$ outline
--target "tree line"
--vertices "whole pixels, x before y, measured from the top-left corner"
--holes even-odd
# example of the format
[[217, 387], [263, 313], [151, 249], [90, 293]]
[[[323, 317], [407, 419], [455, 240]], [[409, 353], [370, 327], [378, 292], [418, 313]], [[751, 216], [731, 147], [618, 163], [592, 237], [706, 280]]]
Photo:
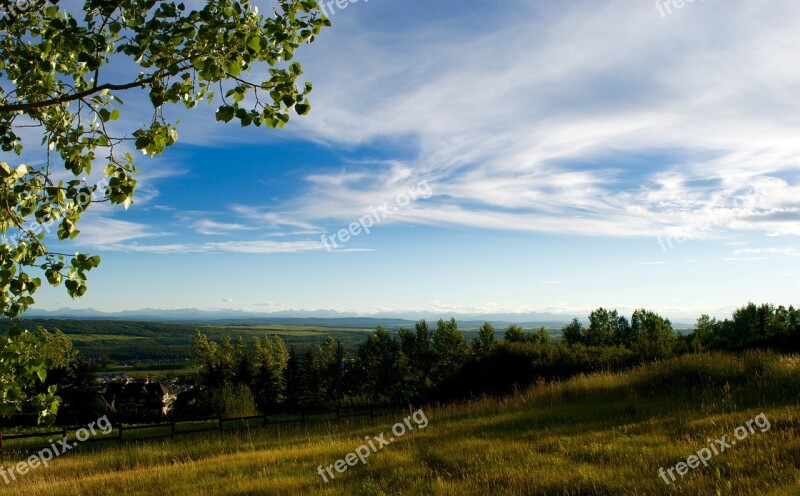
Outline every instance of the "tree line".
[[322, 345], [287, 348], [280, 336], [234, 340], [224, 335], [219, 343], [210, 341], [198, 330], [193, 341], [194, 356], [200, 366], [201, 379], [207, 389], [206, 406], [218, 414], [234, 415], [284, 409], [331, 407], [337, 405], [387, 403], [411, 401], [439, 401], [485, 394], [501, 394], [541, 379], [553, 379], [600, 370], [620, 370], [645, 362], [709, 350], [739, 351], [752, 348], [767, 348], [785, 352], [800, 352], [800, 309], [750, 304], [735, 310], [730, 319], [718, 320], [703, 314], [689, 334], [675, 332], [670, 320], [646, 309], [638, 309], [628, 318], [613, 310], [600, 308], [590, 313], [587, 325], [576, 319], [562, 328], [560, 338], [554, 339], [545, 328], [527, 331], [514, 323], [500, 332], [488, 321], [480, 329], [477, 337], [468, 342], [455, 319], [439, 320], [433, 327], [425, 320], [418, 321], [413, 329], [403, 328], [394, 333], [380, 327], [354, 349], [344, 349], [329, 337]]
[[[560, 336], [554, 336], [544, 328], [527, 330], [514, 323], [500, 330], [487, 322], [479, 329], [475, 338], [468, 341], [455, 320], [440, 320], [432, 325], [424, 320], [395, 332], [380, 327], [361, 342], [342, 346], [330, 336], [319, 346], [288, 346], [280, 336], [254, 337], [248, 340], [223, 336], [215, 342], [197, 331], [191, 345], [202, 385], [175, 406], [178, 417], [217, 415], [232, 416], [289, 410], [414, 401], [445, 401], [489, 394], [500, 395], [540, 380], [564, 379], [577, 374], [605, 370], [621, 370], [646, 362], [682, 354], [709, 351], [738, 352], [754, 348], [793, 353], [800, 352], [800, 308], [748, 303], [734, 311], [730, 318], [718, 319], [703, 314], [688, 334], [674, 331], [671, 321], [649, 310], [638, 309], [629, 318], [614, 310], [600, 308], [590, 313], [585, 323], [575, 319], [560, 330]], [[60, 421], [78, 421], [91, 416], [96, 393], [95, 368], [74, 348], [68, 337], [56, 329], [51, 332], [39, 327], [35, 333], [25, 333], [14, 339], [0, 342], [0, 354], [7, 369], [13, 364], [40, 364], [40, 380], [5, 389], [1, 414], [47, 412], [44, 418], [58, 416]]]

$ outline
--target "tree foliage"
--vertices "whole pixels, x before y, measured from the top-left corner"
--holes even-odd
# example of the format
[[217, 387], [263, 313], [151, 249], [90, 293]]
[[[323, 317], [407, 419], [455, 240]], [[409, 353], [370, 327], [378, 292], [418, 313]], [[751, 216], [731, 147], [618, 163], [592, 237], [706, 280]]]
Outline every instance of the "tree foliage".
[[562, 338], [565, 343], [569, 345], [574, 345], [583, 342], [584, 330], [583, 324], [576, 318], [574, 318], [571, 323], [562, 328]]
[[670, 320], [662, 317], [654, 312], [643, 309], [637, 309], [633, 314], [631, 319], [629, 343], [622, 343], [628, 347], [636, 345], [641, 355], [650, 358], [663, 358], [672, 354], [676, 339]]
[[54, 396], [56, 386], [49, 386], [45, 392], [31, 394], [29, 390], [45, 382], [48, 369], [52, 367], [57, 354], [55, 350], [48, 350], [46, 339], [28, 332], [14, 329], [6, 335], [0, 337], [0, 415], [9, 416], [32, 408], [38, 415], [40, 422], [53, 423], [60, 400]]
[[48, 363], [48, 373], [45, 381], [32, 389], [36, 394], [47, 393], [50, 387], [55, 386], [60, 400], [57, 421], [62, 424], [78, 424], [88, 422], [96, 418], [96, 389], [97, 379], [95, 367], [82, 356], [74, 346], [69, 337], [55, 327], [52, 332], [38, 326], [38, 334], [43, 344], [43, 350], [40, 354]]
[[473, 339], [471, 343], [471, 352], [477, 356], [483, 356], [489, 353], [495, 345], [495, 328], [491, 323], [485, 322], [480, 328], [478, 337]]
[[401, 351], [401, 345], [397, 338], [384, 329], [379, 327], [359, 348], [357, 356], [360, 370], [362, 387], [374, 403], [384, 400], [395, 401], [402, 400], [405, 396], [408, 362], [407, 358]]
[[506, 329], [504, 333], [504, 340], [510, 342], [524, 342], [524, 330], [521, 326], [514, 324], [510, 324]]
[[433, 381], [437, 383], [441, 382], [454, 374], [461, 366], [465, 360], [466, 342], [463, 333], [459, 330], [455, 318], [451, 318], [449, 321], [439, 320], [432, 336], [432, 353], [434, 361], [431, 372]]
[[699, 318], [689, 339], [693, 350], [741, 350], [753, 348], [770, 348], [795, 352], [800, 351], [800, 309], [791, 306], [787, 307], [768, 304], [757, 305], [753, 303], [749, 303], [734, 312], [730, 319], [718, 320], [705, 315]]
[[[40, 269], [48, 283], [58, 287], [63, 283], [72, 298], [85, 294], [87, 273], [99, 265], [99, 257], [80, 253], [73, 256], [49, 250], [44, 241], [52, 229], [59, 240], [76, 238], [81, 215], [96, 202], [130, 206], [136, 187], [136, 166], [129, 150], [136, 149], [149, 156], [160, 154], [178, 141], [177, 124], [166, 117], [165, 108], [177, 104], [190, 109], [219, 97], [216, 120], [273, 128], [284, 127], [292, 112], [304, 116], [309, 110], [310, 83], [301, 84], [302, 67], [292, 60], [301, 44], [311, 41], [329, 21], [319, 14], [316, 0], [281, 0], [272, 15], [261, 15], [247, 0], [210, 0], [199, 10], [188, 10], [184, 3], [152, 0], [86, 0], [80, 13], [63, 9], [57, 1], [37, 2], [34, 7], [0, 19], [0, 147], [5, 152], [21, 155], [27, 147], [41, 152], [40, 165], [0, 162], [0, 229], [5, 239], [0, 251], [0, 314], [15, 317], [34, 303], [33, 295], [42, 282], [32, 269]], [[148, 96], [152, 114], [144, 125], [122, 121], [123, 95], [135, 89]], [[101, 180], [91, 180], [93, 169], [102, 170]]]
[[[201, 8], [191, 11], [181, 2], [150, 0], [85, 0], [79, 12], [72, 12], [52, 0], [28, 3], [30, 8], [5, 10], [0, 25], [0, 149], [11, 157], [0, 160], [0, 275], [0, 316], [17, 317], [34, 303], [34, 295], [44, 279], [53, 286], [64, 285], [71, 298], [85, 295], [87, 274], [101, 263], [99, 256], [82, 253], [70, 255], [49, 249], [46, 240], [51, 231], [60, 242], [77, 237], [79, 219], [95, 202], [131, 206], [135, 192], [137, 167], [130, 151], [134, 149], [152, 157], [177, 143], [177, 122], [170, 122], [164, 110], [172, 104], [191, 109], [219, 98], [215, 119], [222, 122], [238, 121], [243, 127], [251, 125], [282, 129], [292, 114], [308, 114], [311, 83], [300, 81], [302, 66], [293, 60], [300, 45], [311, 41], [329, 21], [320, 14], [316, 0], [280, 0], [271, 15], [262, 15], [246, 0], [210, 0]], [[46, 361], [35, 355], [39, 345], [27, 334], [3, 338], [1, 415], [12, 412], [25, 401], [24, 390], [44, 374]], [[123, 95], [135, 89], [147, 96], [152, 112], [145, 124], [122, 120]], [[59, 405], [51, 391], [36, 396], [44, 419]], [[20, 162], [24, 150], [33, 151], [34, 165]], [[228, 373], [221, 362], [219, 373]]]
[[408, 376], [409, 386], [412, 391], [420, 392], [428, 388], [432, 383], [431, 375], [434, 362], [434, 358], [432, 346], [432, 334], [425, 319], [423, 319], [415, 324], [415, 328], [413, 332], [402, 327], [398, 332], [401, 350], [408, 362]]
[[629, 329], [629, 325], [626, 318], [618, 315], [617, 310], [608, 310], [601, 307], [594, 311], [589, 316], [589, 326], [586, 330], [584, 337], [584, 344], [591, 346], [611, 346], [619, 344], [624, 344], [628, 341]]
[[284, 376], [289, 358], [289, 354], [283, 341], [279, 336], [275, 336], [272, 340], [266, 335], [261, 342], [258, 338], [253, 337], [253, 349], [254, 359], [252, 365], [253, 369], [252, 374], [253, 382], [251, 386], [255, 395], [257, 406], [263, 411], [278, 405], [284, 400], [285, 384]]

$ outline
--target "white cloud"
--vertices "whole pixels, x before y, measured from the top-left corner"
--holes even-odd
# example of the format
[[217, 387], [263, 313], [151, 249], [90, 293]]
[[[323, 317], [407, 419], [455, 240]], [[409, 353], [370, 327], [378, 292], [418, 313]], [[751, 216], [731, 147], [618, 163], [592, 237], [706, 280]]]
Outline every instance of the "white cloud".
[[257, 229], [254, 227], [236, 223], [223, 223], [205, 219], [201, 219], [193, 223], [191, 227], [195, 229], [199, 234], [212, 235], [229, 234], [233, 232], [246, 231]]
[[507, 21], [490, 32], [454, 31], [449, 27], [391, 39], [378, 32], [333, 29], [307, 53], [314, 57], [305, 67], [315, 84], [314, 111], [309, 118], [293, 122], [294, 133], [340, 146], [355, 146], [388, 139], [413, 143], [419, 153], [415, 159], [380, 165], [351, 166], [346, 171], [309, 175], [309, 193], [286, 204], [278, 216], [313, 226], [322, 219], [350, 219], [396, 192], [399, 178], [426, 178], [433, 187], [436, 197], [394, 218], [399, 221], [496, 229], [575, 233], [603, 236], [652, 236], [660, 234], [707, 237], [729, 230], [755, 231], [773, 235], [800, 235], [800, 187], [797, 182], [800, 159], [800, 99], [800, 67], [793, 60], [800, 49], [799, 10], [788, 0], [757, 4], [732, 0], [724, 6], [702, 3], [664, 20], [649, 2], [635, 5], [622, 0], [551, 6], [544, 14], [515, 5], [492, 7], [507, 10]]
[[764, 248], [742, 249], [735, 250], [734, 253], [735, 255], [746, 254], [774, 254], [792, 257], [800, 257], [800, 251], [794, 248], [790, 247], [779, 247], [777, 248]]
[[263, 225], [271, 228], [288, 227], [297, 228], [309, 231], [321, 232], [321, 228], [306, 222], [296, 220], [282, 214], [271, 211], [245, 206], [235, 205], [232, 210], [241, 217], [257, 224]]
[[[233, 205], [231, 222], [195, 221], [194, 230], [204, 235], [244, 235], [247, 231], [262, 230], [264, 236], [312, 237], [339, 223], [345, 226], [424, 177], [432, 187], [435, 197], [413, 204], [385, 221], [421, 224], [603, 236], [681, 236], [687, 238], [713, 238], [729, 231], [748, 231], [777, 236], [800, 236], [800, 98], [800, 66], [795, 61], [800, 45], [800, 11], [792, 0], [757, 3], [743, 0], [697, 3], [663, 20], [651, 2], [632, 4], [629, 0], [585, 1], [564, 4], [517, 2], [491, 5], [492, 19], [483, 30], [462, 28], [458, 18], [476, 13], [454, 11], [446, 23], [425, 19], [403, 36], [391, 36], [371, 24], [370, 18], [413, 9], [413, 5], [387, 3], [351, 12], [301, 53], [307, 77], [315, 83], [310, 117], [294, 120], [281, 136], [324, 143], [341, 150], [389, 142], [414, 158], [350, 163], [341, 171], [319, 170], [306, 176], [307, 191], [278, 205]], [[213, 113], [199, 109], [181, 127], [181, 142], [205, 146], [274, 138], [263, 130], [246, 131], [213, 123]], [[119, 246], [128, 250], [223, 251], [212, 243]], [[243, 241], [229, 249], [271, 252], [275, 249], [310, 250], [315, 241], [297, 241], [265, 246]], [[146, 165], [140, 201], [145, 205], [159, 194], [152, 181], [162, 169], [173, 175], [179, 170]], [[129, 225], [126, 240], [137, 231]]]
[[150, 238], [165, 235], [165, 233], [160, 233], [152, 232], [149, 226], [142, 224], [131, 222], [118, 220], [106, 217], [100, 214], [96, 214], [89, 211], [84, 216], [78, 226], [80, 233], [78, 240], [81, 244], [90, 246], [99, 247], [120, 243], [136, 239]]
[[320, 242], [312, 241], [295, 241], [285, 242], [263, 241], [229, 241], [231, 242], [207, 243], [183, 243], [152, 245], [144, 245], [136, 243], [126, 243], [108, 244], [99, 247], [107, 251], [135, 252], [161, 254], [211, 253], [231, 253], [254, 254], [288, 253], [324, 250]]

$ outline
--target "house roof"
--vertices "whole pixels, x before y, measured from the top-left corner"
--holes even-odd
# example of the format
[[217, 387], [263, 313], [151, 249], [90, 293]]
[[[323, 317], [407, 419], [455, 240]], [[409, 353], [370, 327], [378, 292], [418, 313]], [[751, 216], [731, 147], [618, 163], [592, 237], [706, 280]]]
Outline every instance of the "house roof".
[[148, 383], [137, 382], [128, 384], [120, 383], [112, 383], [108, 385], [105, 391], [102, 395], [109, 404], [115, 399], [118, 401], [126, 401], [133, 398], [140, 398], [144, 395], [147, 402], [154, 401], [160, 401], [165, 396], [171, 394], [168, 388], [159, 383]]

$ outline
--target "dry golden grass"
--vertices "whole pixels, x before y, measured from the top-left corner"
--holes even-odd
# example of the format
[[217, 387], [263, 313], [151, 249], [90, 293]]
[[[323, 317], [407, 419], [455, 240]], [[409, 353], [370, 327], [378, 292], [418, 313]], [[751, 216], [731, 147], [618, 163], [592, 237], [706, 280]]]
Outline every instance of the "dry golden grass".
[[[595, 495], [629, 494], [768, 495], [800, 494], [800, 406], [800, 376], [797, 359], [755, 353], [739, 358], [722, 355], [685, 357], [620, 374], [600, 373], [551, 384], [541, 384], [513, 396], [427, 409], [428, 428], [411, 432], [369, 458], [368, 465], [356, 465], [326, 485], [317, 474], [317, 466], [331, 464], [364, 443], [364, 437], [387, 431], [403, 416], [259, 429], [247, 432], [198, 434], [171, 439], [83, 447], [80, 452], [54, 460], [49, 468], [39, 468], [0, 490], [9, 496], [80, 495], [150, 496], [190, 495], [227, 496], [284, 494], [345, 495]], [[764, 411], [772, 429], [754, 434], [712, 459], [710, 468], [699, 467], [668, 487], [658, 475], [659, 467], [671, 467], [707, 445], [706, 439], [723, 436]]]

